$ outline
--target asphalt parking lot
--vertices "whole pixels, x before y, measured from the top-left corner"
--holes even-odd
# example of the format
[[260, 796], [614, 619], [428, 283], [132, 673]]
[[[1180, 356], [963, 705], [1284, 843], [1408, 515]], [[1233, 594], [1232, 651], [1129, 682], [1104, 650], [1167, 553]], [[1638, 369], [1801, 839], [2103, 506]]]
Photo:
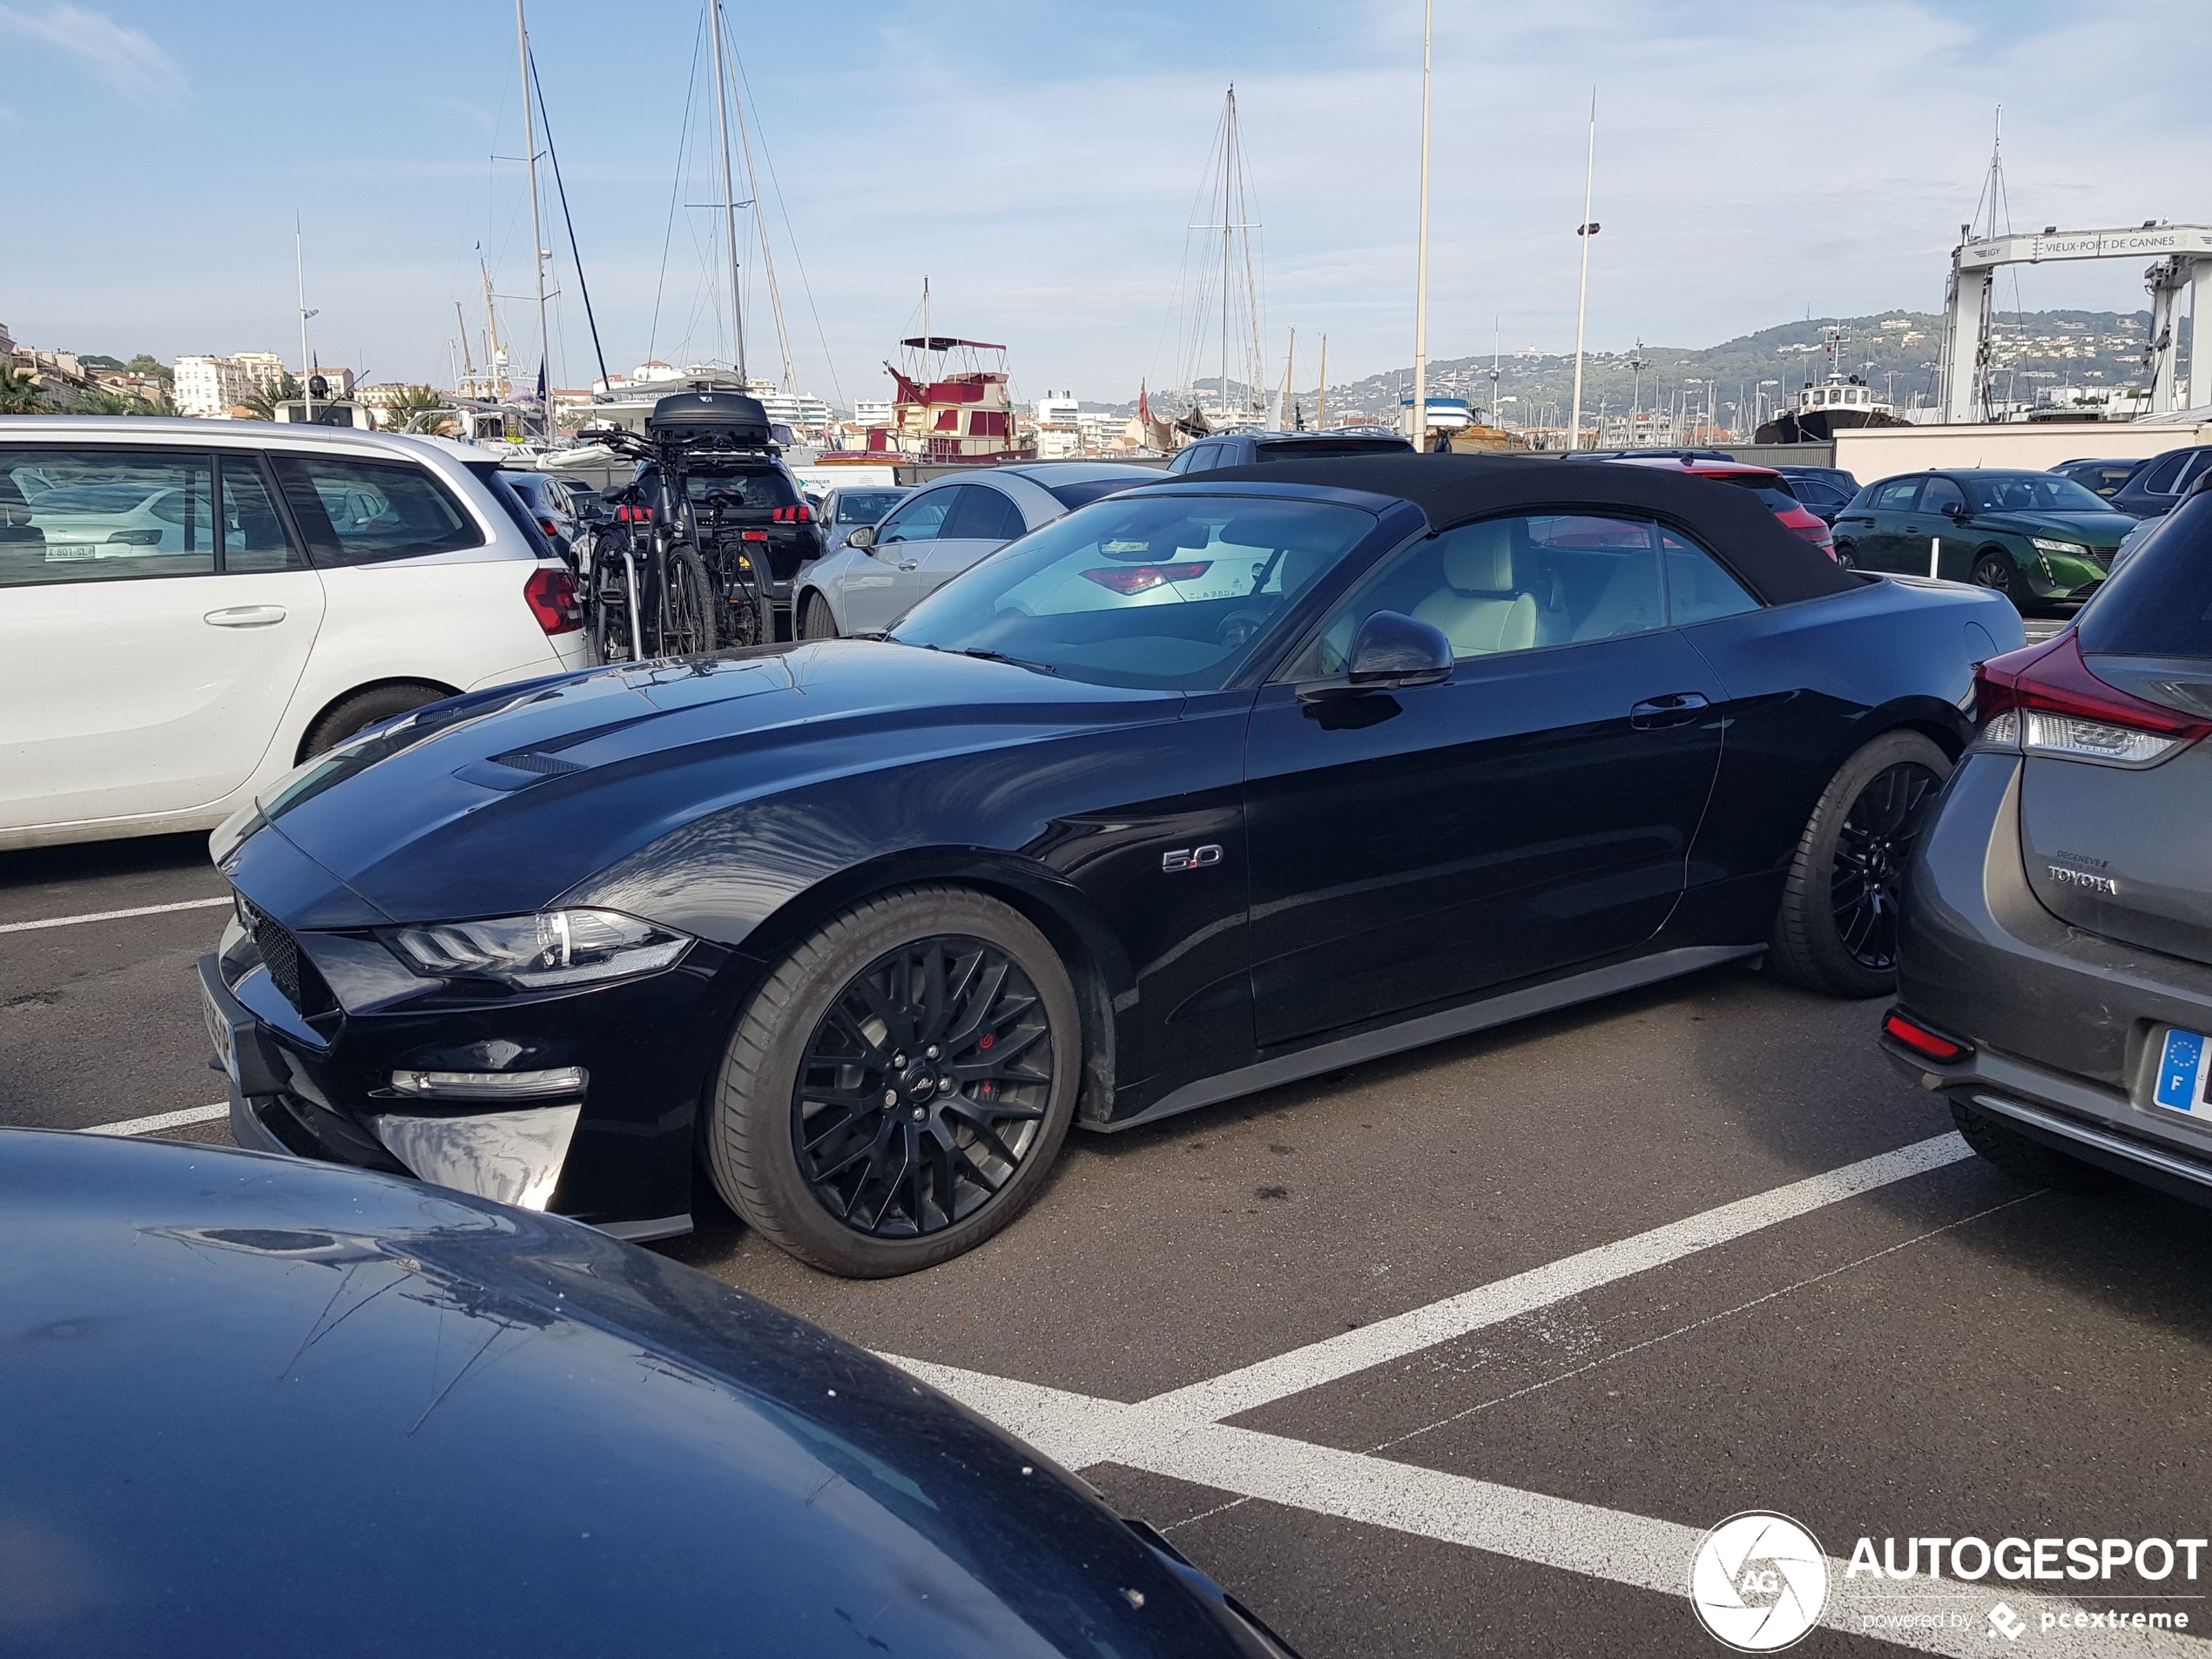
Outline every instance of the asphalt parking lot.
[[[1738, 1510], [1774, 1509], [1804, 1522], [1835, 1565], [1812, 1655], [1901, 1645], [1941, 1653], [2196, 1651], [2193, 1635], [2059, 1626], [2074, 1609], [2155, 1608], [2212, 1628], [2204, 1579], [2117, 1584], [2132, 1600], [2069, 1600], [2081, 1584], [1897, 1581], [1843, 1572], [1859, 1537], [2202, 1537], [2212, 1531], [2212, 1254], [2204, 1211], [2132, 1189], [2087, 1197], [2025, 1188], [1966, 1155], [1940, 1107], [1889, 1071], [1871, 1042], [1878, 1004], [1837, 1004], [1735, 967], [1103, 1138], [1080, 1136], [1035, 1209], [989, 1244], [921, 1277], [850, 1284], [801, 1268], [705, 1200], [700, 1229], [667, 1252], [901, 1360], [1083, 1472], [1117, 1507], [1148, 1519], [1308, 1655], [1713, 1653], [1685, 1595], [1698, 1535]], [[0, 1123], [226, 1141], [190, 968], [219, 928], [221, 891], [197, 836], [0, 855]], [[2000, 1637], [1990, 1615], [2002, 1600], [2022, 1634]]]

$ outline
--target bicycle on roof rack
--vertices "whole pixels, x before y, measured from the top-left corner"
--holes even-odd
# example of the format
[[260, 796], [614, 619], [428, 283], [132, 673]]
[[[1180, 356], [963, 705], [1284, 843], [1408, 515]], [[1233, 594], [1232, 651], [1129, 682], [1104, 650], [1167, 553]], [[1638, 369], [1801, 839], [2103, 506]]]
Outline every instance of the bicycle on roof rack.
[[756, 399], [730, 392], [695, 391], [665, 396], [656, 406], [643, 436], [618, 428], [590, 428], [582, 435], [642, 462], [633, 482], [607, 494], [614, 519], [597, 550], [590, 596], [591, 631], [603, 661], [636, 660], [764, 643], [775, 637], [775, 610], [771, 592], [776, 556], [803, 552], [793, 535], [814, 537], [811, 514], [779, 465], [765, 410]]

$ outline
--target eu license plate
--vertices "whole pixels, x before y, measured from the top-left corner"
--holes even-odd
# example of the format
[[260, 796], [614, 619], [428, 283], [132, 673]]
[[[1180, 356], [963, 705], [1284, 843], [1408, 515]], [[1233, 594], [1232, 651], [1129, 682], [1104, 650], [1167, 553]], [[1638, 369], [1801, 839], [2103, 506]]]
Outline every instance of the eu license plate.
[[2158, 1104], [2181, 1111], [2200, 1113], [2205, 1109], [2208, 1082], [2212, 1082], [2212, 1065], [2209, 1065], [2207, 1051], [2212, 1042], [2203, 1035], [2175, 1028], [2167, 1031], [2154, 1097]]
[[236, 1038], [231, 1022], [216, 1002], [212, 994], [203, 981], [202, 986], [204, 1022], [215, 1056], [234, 1086], [240, 1083]]

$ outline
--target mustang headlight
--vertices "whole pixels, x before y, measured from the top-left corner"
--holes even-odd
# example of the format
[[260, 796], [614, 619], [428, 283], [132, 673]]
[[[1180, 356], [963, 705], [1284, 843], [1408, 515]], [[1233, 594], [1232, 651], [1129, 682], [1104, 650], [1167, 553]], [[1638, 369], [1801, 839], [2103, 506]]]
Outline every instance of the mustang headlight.
[[2076, 558], [2087, 558], [2089, 550], [2084, 545], [2065, 541], [2039, 537], [2030, 537], [2031, 544], [2040, 550]]
[[525, 988], [567, 987], [653, 972], [672, 964], [692, 941], [688, 935], [616, 912], [594, 909], [570, 909], [521, 916], [405, 927], [392, 936], [399, 952], [416, 968], [432, 976], [496, 979]]

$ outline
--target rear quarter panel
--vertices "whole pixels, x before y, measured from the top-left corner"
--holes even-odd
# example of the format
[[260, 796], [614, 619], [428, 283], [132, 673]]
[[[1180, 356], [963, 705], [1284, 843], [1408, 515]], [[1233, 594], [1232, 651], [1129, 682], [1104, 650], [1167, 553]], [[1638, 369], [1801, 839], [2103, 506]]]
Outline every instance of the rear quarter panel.
[[1722, 763], [1713, 798], [1690, 854], [1689, 886], [1779, 871], [1787, 865], [1823, 788], [1848, 756], [1882, 732], [1901, 725], [1925, 729], [1955, 755], [1969, 731], [1973, 664], [2025, 643], [2020, 615], [2004, 597], [1957, 584], [1887, 577], [1851, 591], [1691, 626], [1683, 634], [1705, 655], [1727, 690]]

